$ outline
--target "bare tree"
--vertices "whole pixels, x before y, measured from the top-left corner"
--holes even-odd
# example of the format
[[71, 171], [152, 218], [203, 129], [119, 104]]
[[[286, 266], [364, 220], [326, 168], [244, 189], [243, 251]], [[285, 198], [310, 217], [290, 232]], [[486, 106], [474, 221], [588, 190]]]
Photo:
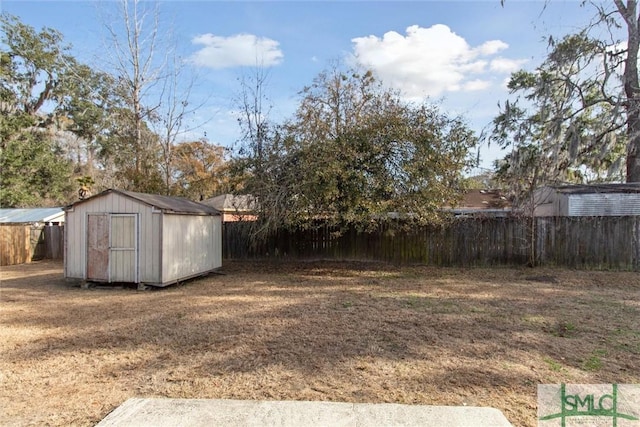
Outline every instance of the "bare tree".
[[276, 202], [281, 199], [283, 194], [278, 187], [278, 174], [274, 170], [274, 157], [280, 159], [277, 140], [274, 136], [274, 126], [269, 119], [271, 108], [270, 102], [267, 96], [267, 90], [269, 75], [267, 70], [256, 61], [256, 67], [239, 77], [240, 91], [238, 102], [239, 113], [238, 120], [242, 133], [231, 168], [232, 180], [240, 185], [238, 191], [250, 194], [256, 202], [254, 206], [261, 221], [253, 224], [255, 229], [251, 232], [258, 237], [275, 228], [278, 221], [273, 219], [282, 217], [279, 213], [273, 211], [272, 207], [279, 207], [284, 204]]
[[157, 139], [149, 137], [148, 126], [162, 104], [160, 93], [167, 76], [164, 71], [173, 51], [168, 44], [162, 42], [159, 34], [160, 26], [158, 3], [135, 0], [119, 0], [119, 16], [117, 22], [106, 25], [110, 38], [113, 53], [112, 64], [119, 83], [124, 90], [125, 100], [131, 112], [133, 145], [131, 152], [134, 157], [134, 182], [134, 187], [144, 187], [150, 175], [157, 175], [156, 149]]
[[[168, 194], [173, 191], [174, 175], [174, 148], [181, 135], [187, 134], [203, 124], [199, 123], [189, 127], [187, 118], [206, 102], [206, 97], [197, 104], [192, 104], [191, 99], [197, 79], [189, 70], [187, 61], [179, 56], [167, 25], [160, 24], [158, 3], [138, 0], [121, 0], [118, 25], [109, 25], [108, 29], [115, 53], [114, 63], [120, 84], [124, 87], [125, 95], [133, 120], [133, 151], [135, 158], [135, 177], [142, 178], [143, 188], [149, 184], [148, 175], [157, 176], [153, 189]], [[153, 133], [153, 138], [144, 137]]]
[[256, 66], [251, 75], [242, 75], [239, 80], [241, 86], [240, 105], [240, 116], [238, 120], [242, 130], [242, 138], [240, 151], [244, 154], [254, 158], [255, 163], [256, 173], [259, 174], [263, 168], [265, 146], [268, 142], [269, 124], [269, 116], [271, 109], [266, 93], [266, 89], [269, 75], [267, 70], [262, 66]]
[[160, 168], [162, 173], [165, 194], [174, 193], [176, 180], [176, 157], [175, 152], [177, 143], [194, 140], [193, 133], [207, 123], [210, 119], [195, 121], [189, 121], [196, 111], [203, 107], [210, 98], [207, 94], [200, 91], [197, 103], [191, 100], [198, 83], [198, 76], [192, 73], [187, 62], [177, 55], [172, 55], [167, 66], [166, 76], [163, 82], [160, 98], [162, 105], [158, 113], [154, 114], [151, 126], [158, 136], [161, 150]]
[[180, 78], [184, 70], [183, 63], [178, 57], [174, 56], [171, 61], [171, 72], [164, 81], [161, 98], [163, 102], [163, 109], [155, 118], [152, 125], [158, 135], [162, 153], [160, 168], [162, 172], [165, 190], [168, 195], [171, 191], [173, 176], [174, 154], [174, 146], [179, 136], [184, 130], [184, 123], [187, 115], [194, 111], [189, 105], [189, 99], [193, 85], [193, 79], [184, 87], [180, 85]]

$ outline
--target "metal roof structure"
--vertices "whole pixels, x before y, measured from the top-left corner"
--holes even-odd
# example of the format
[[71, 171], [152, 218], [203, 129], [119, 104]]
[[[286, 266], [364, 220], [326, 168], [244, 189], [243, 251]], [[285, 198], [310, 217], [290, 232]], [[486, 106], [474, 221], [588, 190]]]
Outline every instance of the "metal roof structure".
[[26, 223], [47, 222], [64, 222], [64, 212], [62, 207], [55, 207], [53, 208], [8, 208], [0, 209], [0, 223], [18, 223], [22, 224]]
[[138, 201], [154, 207], [168, 213], [187, 214], [212, 215], [220, 215], [220, 212], [215, 208], [181, 197], [166, 196], [113, 189], [108, 189], [98, 194], [77, 202], [64, 209], [70, 209], [76, 205], [81, 204], [93, 199], [104, 196], [110, 193], [115, 193]]
[[602, 184], [584, 184], [562, 185], [554, 186], [556, 185], [550, 185], [547, 187], [551, 188], [560, 193], [569, 194], [583, 194], [606, 193], [640, 193], [640, 183], [606, 183]]
[[609, 183], [605, 184], [575, 185], [547, 186], [537, 189], [534, 194], [535, 206], [534, 216], [635, 216], [640, 215], [640, 183]]

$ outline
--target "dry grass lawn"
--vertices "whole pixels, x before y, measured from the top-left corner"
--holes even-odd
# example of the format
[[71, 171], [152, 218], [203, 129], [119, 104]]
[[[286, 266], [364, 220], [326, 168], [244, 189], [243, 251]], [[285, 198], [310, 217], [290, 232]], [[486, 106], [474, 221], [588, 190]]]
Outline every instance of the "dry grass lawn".
[[322, 400], [352, 402], [490, 406], [499, 408], [515, 426], [536, 425], [536, 386], [540, 383], [640, 383], [640, 273], [574, 271], [555, 269], [449, 269], [365, 263], [307, 262], [273, 264], [241, 262], [226, 263], [223, 273], [160, 290], [138, 291], [130, 288], [82, 289], [63, 280], [61, 263], [42, 262], [2, 268], [0, 302], [0, 425], [93, 425], [130, 397], [215, 398], [286, 400]]

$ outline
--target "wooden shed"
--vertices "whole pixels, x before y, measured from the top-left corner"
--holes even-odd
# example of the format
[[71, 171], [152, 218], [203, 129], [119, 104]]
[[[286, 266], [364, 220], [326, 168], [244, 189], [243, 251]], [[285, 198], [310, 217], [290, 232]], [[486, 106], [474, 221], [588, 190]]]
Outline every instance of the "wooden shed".
[[110, 189], [87, 199], [79, 201], [65, 208], [66, 216], [64, 270], [65, 278], [107, 283], [122, 282], [142, 285], [163, 286], [210, 272], [222, 266], [222, 227], [220, 214], [215, 208], [182, 198]]

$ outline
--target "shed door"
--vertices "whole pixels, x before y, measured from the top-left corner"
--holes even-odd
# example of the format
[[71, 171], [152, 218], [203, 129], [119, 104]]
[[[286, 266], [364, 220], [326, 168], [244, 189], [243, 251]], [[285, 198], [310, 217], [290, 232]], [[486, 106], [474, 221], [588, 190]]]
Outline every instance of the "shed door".
[[109, 280], [109, 214], [89, 214], [87, 224], [87, 280], [98, 281], [103, 281], [105, 282]]
[[111, 214], [111, 220], [109, 261], [110, 282], [138, 282], [137, 271], [137, 240], [137, 214]]

